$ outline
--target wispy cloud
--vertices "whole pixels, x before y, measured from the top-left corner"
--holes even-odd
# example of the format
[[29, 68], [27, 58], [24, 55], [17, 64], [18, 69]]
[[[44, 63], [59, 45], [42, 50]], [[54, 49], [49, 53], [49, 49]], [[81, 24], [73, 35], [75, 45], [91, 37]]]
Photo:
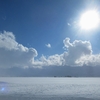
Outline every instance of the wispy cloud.
[[69, 26], [71, 26], [71, 24], [69, 23], [66, 24]]
[[51, 44], [47, 43], [49, 44], [46, 44], [46, 47], [51, 48]]

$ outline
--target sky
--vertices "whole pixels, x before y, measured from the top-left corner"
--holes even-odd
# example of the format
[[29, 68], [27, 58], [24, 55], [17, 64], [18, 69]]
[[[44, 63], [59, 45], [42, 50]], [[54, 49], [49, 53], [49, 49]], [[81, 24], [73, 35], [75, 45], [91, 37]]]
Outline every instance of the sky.
[[[100, 70], [100, 15], [100, 0], [0, 0], [0, 76], [64, 76], [68, 75], [75, 76], [100, 76], [98, 69]], [[88, 20], [83, 20], [82, 18], [82, 23], [80, 26], [80, 21], [82, 17], [83, 13], [85, 16], [88, 11], [93, 11], [97, 12], [93, 15], [89, 13], [87, 13], [88, 17]], [[98, 24], [95, 28], [93, 27], [92, 26], [96, 24], [94, 23]], [[90, 25], [92, 28], [89, 27], [91, 29], [86, 29]], [[84, 23], [89, 21], [90, 19], [90, 23]], [[99, 15], [95, 17], [96, 13], [97, 14]], [[91, 19], [95, 21], [93, 23]], [[95, 20], [98, 19], [99, 17], [99, 20]]]

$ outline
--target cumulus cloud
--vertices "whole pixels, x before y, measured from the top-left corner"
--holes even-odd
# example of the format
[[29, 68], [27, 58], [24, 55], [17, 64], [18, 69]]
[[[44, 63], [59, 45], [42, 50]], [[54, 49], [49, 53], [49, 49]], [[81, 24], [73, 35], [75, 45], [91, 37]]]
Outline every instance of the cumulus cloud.
[[46, 44], [46, 47], [51, 48], [51, 44], [47, 43], [49, 44]]
[[0, 33], [0, 67], [4, 67], [2, 68], [9, 67], [20, 66], [25, 67], [31, 65], [31, 62], [34, 61], [34, 57], [36, 57], [38, 55], [36, 50], [33, 48], [28, 48], [24, 46], [23, 45], [18, 43], [15, 38], [14, 34], [12, 32], [8, 32], [4, 31], [4, 33]]
[[47, 57], [43, 56], [39, 59], [41, 60], [39, 60], [35, 63], [40, 63], [40, 65], [45, 66], [100, 66], [100, 54], [93, 54], [92, 51], [93, 53], [92, 48], [92, 46], [90, 42], [90, 41], [74, 40], [71, 44], [70, 39], [71, 38], [65, 38], [63, 41], [65, 50], [66, 50], [65, 52], [59, 55], [57, 54]]
[[96, 66], [100, 66], [100, 54], [95, 54], [97, 55], [87, 55], [83, 56], [79, 59], [76, 60], [76, 63], [81, 66], [85, 65], [86, 66], [90, 66], [95, 67]]
[[64, 65], [73, 65], [71, 66], [76, 65], [76, 60], [81, 58], [82, 56], [87, 55], [91, 55], [92, 53], [92, 47], [90, 42], [88, 41], [75, 40], [73, 43], [70, 43], [70, 39], [68, 38], [67, 38], [63, 40], [64, 46], [65, 49], [66, 47], [67, 51], [63, 53]]
[[93, 53], [91, 43], [88, 41], [76, 40], [71, 43], [69, 38], [67, 38], [63, 40], [64, 45], [64, 49], [65, 47], [67, 51], [63, 53], [63, 58], [64, 62], [63, 63], [64, 65], [73, 66], [100, 66], [100, 54], [93, 54], [92, 51]]
[[[66, 38], [63, 40], [64, 46], [64, 47], [66, 50], [64, 53], [60, 54], [56, 54], [49, 56], [48, 57], [43, 55], [38, 59], [33, 59], [38, 55], [37, 51], [33, 48], [29, 48], [22, 45], [17, 42], [15, 37], [13, 33], [12, 32], [8, 32], [4, 31], [4, 33], [0, 33], [0, 66], [1, 68], [18, 67], [28, 67], [41, 68], [47, 66], [85, 66], [99, 66], [100, 64], [100, 54], [94, 55], [92, 53], [92, 47], [90, 42], [89, 41], [75, 40], [71, 43], [70, 40], [70, 38]], [[45, 45], [49, 48], [52, 46], [49, 44]]]
[[40, 59], [36, 60], [35, 61], [34, 63], [33, 61], [33, 65], [38, 67], [43, 66], [61, 66], [63, 61], [63, 59], [62, 55], [54, 54], [56, 55], [54, 55], [47, 57], [43, 55], [42, 56]]
[[[48, 57], [47, 57], [43, 55], [42, 56], [40, 59], [34, 61], [33, 64], [33, 65], [38, 67], [41, 66], [82, 66], [87, 64], [88, 66], [89, 64], [90, 58], [87, 58], [88, 60], [83, 60], [83, 57], [92, 56], [93, 56], [92, 51], [92, 47], [90, 42], [88, 41], [76, 40], [71, 43], [70, 40], [70, 38], [66, 38], [63, 40], [64, 46], [64, 47], [66, 50], [65, 52], [59, 55], [59, 54], [52, 55]], [[88, 63], [86, 62], [88, 61]]]

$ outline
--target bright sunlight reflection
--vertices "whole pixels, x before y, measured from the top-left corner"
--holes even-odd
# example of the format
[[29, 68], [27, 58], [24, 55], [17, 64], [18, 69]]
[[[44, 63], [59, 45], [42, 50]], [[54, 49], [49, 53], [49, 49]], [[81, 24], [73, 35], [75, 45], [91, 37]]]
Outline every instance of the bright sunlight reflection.
[[89, 11], [88, 11], [82, 14], [82, 15], [80, 19], [80, 27], [83, 29], [88, 30], [93, 29], [98, 27], [100, 20], [98, 12], [95, 10], [91, 10]]

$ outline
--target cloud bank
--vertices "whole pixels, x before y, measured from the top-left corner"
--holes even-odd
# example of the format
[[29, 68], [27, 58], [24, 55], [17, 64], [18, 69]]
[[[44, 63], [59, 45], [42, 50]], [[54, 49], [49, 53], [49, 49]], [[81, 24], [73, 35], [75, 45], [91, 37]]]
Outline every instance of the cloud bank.
[[[62, 53], [63, 54], [58, 54], [52, 55], [48, 57], [47, 57], [43, 55], [38, 59], [36, 59], [37, 55], [38, 55], [37, 50], [33, 48], [29, 48], [22, 45], [17, 42], [15, 37], [13, 33], [12, 32], [8, 32], [4, 31], [4, 33], [0, 33], [0, 68], [9, 68], [14, 67], [29, 68], [27, 67], [36, 68], [41, 68], [49, 66], [99, 66], [100, 64], [100, 54], [98, 54], [94, 55], [92, 50], [92, 46], [90, 42], [88, 41], [76, 40], [71, 43], [70, 40], [70, 38], [66, 38], [63, 40], [64, 46], [64, 48], [67, 50]], [[49, 44], [45, 45], [50, 48], [52, 46]]]

